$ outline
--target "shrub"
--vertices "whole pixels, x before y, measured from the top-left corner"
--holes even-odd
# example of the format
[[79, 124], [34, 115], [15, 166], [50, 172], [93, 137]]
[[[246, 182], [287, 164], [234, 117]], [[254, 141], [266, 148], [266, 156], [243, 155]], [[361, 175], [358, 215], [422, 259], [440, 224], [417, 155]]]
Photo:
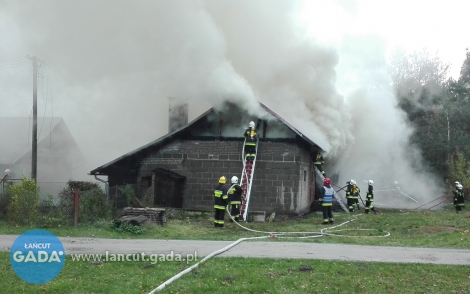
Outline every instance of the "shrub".
[[46, 200], [43, 200], [40, 204], [39, 211], [40, 209], [41, 214], [37, 222], [37, 226], [45, 228], [56, 227], [63, 225], [67, 225], [71, 224], [71, 219], [64, 217], [62, 211], [59, 207], [54, 204], [53, 196], [49, 195]]
[[128, 184], [123, 187], [119, 187], [120, 193], [125, 197], [128, 206], [131, 206], [131, 202], [135, 197], [135, 192], [133, 186], [133, 185]]
[[74, 215], [74, 193], [76, 190], [81, 191], [81, 194], [86, 191], [90, 191], [91, 190], [96, 189], [100, 190], [100, 186], [96, 183], [84, 181], [77, 181], [69, 180], [66, 186], [59, 193], [59, 205], [63, 216], [73, 221]]
[[107, 201], [106, 195], [100, 188], [95, 188], [90, 190], [81, 192], [80, 194], [79, 209], [79, 221], [85, 223], [92, 223], [97, 221], [111, 218], [111, 208]]
[[11, 193], [9, 189], [10, 186], [6, 186], [3, 192], [3, 193], [0, 194], [0, 219], [3, 220], [7, 220], [7, 208], [10, 203], [11, 197]]
[[10, 202], [7, 207], [7, 221], [20, 225], [32, 225], [37, 221], [39, 213], [39, 189], [36, 184], [34, 180], [27, 179], [24, 177], [22, 177], [19, 183], [10, 187], [9, 189], [10, 195]]
[[122, 233], [128, 232], [133, 234], [138, 235], [145, 233], [147, 231], [148, 227], [143, 225], [144, 226], [136, 226], [131, 224], [127, 222], [124, 222], [119, 225], [115, 224], [114, 223], [113, 229], [114, 231]]

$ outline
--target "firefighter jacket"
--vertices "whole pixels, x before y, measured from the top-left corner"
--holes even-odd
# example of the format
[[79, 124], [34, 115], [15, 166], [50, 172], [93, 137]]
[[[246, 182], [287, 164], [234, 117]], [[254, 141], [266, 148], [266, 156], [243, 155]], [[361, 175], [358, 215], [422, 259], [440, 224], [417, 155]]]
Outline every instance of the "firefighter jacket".
[[464, 206], [464, 192], [462, 190], [456, 189], [453, 191], [454, 197], [454, 204], [460, 206]]
[[373, 199], [374, 195], [373, 186], [369, 185], [366, 197], [366, 201], [372, 202], [374, 201]]
[[349, 195], [348, 194], [347, 198], [354, 199], [358, 199], [360, 191], [359, 187], [355, 186], [357, 185], [352, 185], [351, 188]]
[[241, 203], [241, 199], [243, 190], [242, 189], [239, 184], [234, 184], [232, 188], [229, 189], [228, 194], [228, 198], [229, 204], [236, 205], [240, 205]]
[[350, 198], [352, 189], [352, 186], [348, 180], [347, 184], [346, 193], [346, 198]]
[[319, 165], [324, 164], [324, 160], [322, 155], [319, 152], [316, 156], [316, 158], [313, 164], [315, 165]]
[[215, 188], [214, 193], [214, 208], [217, 209], [225, 210], [226, 204], [227, 206], [228, 197], [227, 192], [227, 188], [225, 185], [221, 184], [220, 184]]
[[321, 189], [322, 196], [321, 197], [319, 200], [322, 206], [332, 206], [333, 201], [333, 197], [334, 189], [330, 186], [323, 186]]
[[245, 145], [248, 146], [256, 146], [257, 136], [256, 130], [253, 128], [250, 127], [246, 129], [244, 133], [244, 137], [246, 138]]

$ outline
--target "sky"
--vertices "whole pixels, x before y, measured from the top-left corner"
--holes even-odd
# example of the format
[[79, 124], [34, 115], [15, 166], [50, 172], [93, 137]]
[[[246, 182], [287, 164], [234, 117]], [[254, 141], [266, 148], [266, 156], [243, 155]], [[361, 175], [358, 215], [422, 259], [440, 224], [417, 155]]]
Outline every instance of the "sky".
[[168, 97], [185, 97], [189, 104], [191, 120], [211, 106], [220, 107], [224, 101], [234, 102], [254, 116], [257, 112], [256, 101], [263, 102], [323, 148], [331, 170], [340, 173], [341, 181], [353, 178], [361, 181], [372, 178], [384, 187], [396, 180], [407, 185], [410, 178], [421, 179], [422, 183], [413, 187], [416, 193], [422, 189], [441, 189], [428, 183], [439, 181], [426, 173], [418, 151], [408, 146], [408, 139], [412, 132], [403, 113], [396, 108], [396, 102], [385, 67], [391, 55], [397, 50], [409, 52], [425, 50], [451, 65], [450, 76], [457, 78], [469, 43], [465, 13], [470, 7], [469, 1], [415, 1], [293, 1], [289, 0], [263, 1], [119, 1], [26, 0], [22, 1], [0, 0], [0, 98], [2, 102], [0, 116], [30, 116], [32, 112], [32, 65], [25, 56], [36, 56], [43, 61], [40, 70], [38, 94], [38, 116], [63, 117], [87, 161], [77, 178], [92, 179], [85, 173], [168, 133]]

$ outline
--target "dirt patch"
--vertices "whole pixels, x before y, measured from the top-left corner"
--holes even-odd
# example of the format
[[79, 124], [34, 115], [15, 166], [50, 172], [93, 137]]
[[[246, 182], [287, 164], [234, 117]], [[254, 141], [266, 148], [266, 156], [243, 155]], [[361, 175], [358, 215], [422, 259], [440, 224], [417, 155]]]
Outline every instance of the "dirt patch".
[[460, 229], [452, 227], [434, 226], [422, 226], [420, 227], [419, 228], [419, 232], [422, 233], [430, 234], [437, 233], [441, 233], [457, 231]]

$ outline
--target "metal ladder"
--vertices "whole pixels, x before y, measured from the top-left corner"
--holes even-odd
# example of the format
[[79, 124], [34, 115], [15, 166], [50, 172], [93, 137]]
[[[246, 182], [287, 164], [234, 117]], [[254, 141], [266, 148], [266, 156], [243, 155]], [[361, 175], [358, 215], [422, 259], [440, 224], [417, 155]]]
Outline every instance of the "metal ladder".
[[242, 199], [240, 209], [240, 220], [247, 222], [248, 211], [251, 192], [252, 185], [252, 181], [254, 174], [256, 159], [258, 157], [258, 153], [257, 149], [258, 149], [259, 138], [257, 138], [256, 147], [256, 155], [254, 160], [245, 160], [245, 148], [246, 138], [243, 145], [242, 157], [243, 167], [241, 177]]
[[[334, 197], [336, 200], [338, 202], [345, 212], [349, 212], [348, 208], [346, 206], [343, 202], [340, 196], [333, 190], [334, 192]], [[314, 167], [317, 175], [321, 180], [322, 184], [323, 183], [324, 177], [323, 175], [316, 166]]]

